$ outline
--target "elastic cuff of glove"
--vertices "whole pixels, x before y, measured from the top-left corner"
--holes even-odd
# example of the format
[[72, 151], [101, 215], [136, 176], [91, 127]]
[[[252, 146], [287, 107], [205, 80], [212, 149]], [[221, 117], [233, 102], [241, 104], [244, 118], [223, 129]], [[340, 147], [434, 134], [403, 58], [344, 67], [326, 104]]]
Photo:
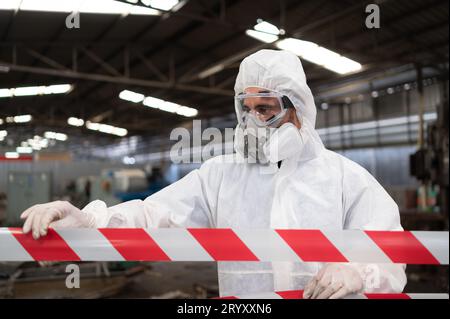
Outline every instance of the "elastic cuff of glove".
[[82, 209], [82, 212], [86, 213], [88, 215], [89, 221], [89, 228], [102, 228], [106, 227], [108, 220], [108, 209], [106, 205], [103, 201], [99, 200], [93, 200], [95, 201], [91, 202]]
[[357, 271], [360, 276], [361, 279], [363, 284], [362, 289], [358, 292], [356, 293], [362, 293], [367, 290], [367, 284], [368, 278], [367, 278], [370, 272], [370, 268], [368, 268], [372, 265], [368, 264], [350, 263], [347, 265], [352, 268], [356, 271]]

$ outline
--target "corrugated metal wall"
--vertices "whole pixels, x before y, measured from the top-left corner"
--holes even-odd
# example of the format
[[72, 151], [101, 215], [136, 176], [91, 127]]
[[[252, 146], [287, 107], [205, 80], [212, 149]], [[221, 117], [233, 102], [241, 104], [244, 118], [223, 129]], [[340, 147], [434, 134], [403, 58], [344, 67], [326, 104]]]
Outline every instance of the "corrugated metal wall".
[[59, 162], [55, 161], [37, 162], [26, 162], [7, 161], [3, 162], [0, 162], [0, 192], [6, 192], [8, 171], [40, 172], [50, 172], [52, 177], [52, 185], [53, 195], [61, 195], [70, 180], [75, 180], [77, 177], [91, 175], [100, 175], [101, 170], [104, 169], [120, 168], [129, 167], [122, 164], [116, 164], [104, 162], [95, 162], [91, 161], [87, 162]]
[[415, 187], [417, 184], [417, 180], [413, 177], [409, 175], [409, 155], [416, 151], [416, 146], [403, 146], [399, 147], [386, 147], [374, 148], [354, 149], [337, 152], [356, 162], [365, 168], [384, 186], [394, 186]]

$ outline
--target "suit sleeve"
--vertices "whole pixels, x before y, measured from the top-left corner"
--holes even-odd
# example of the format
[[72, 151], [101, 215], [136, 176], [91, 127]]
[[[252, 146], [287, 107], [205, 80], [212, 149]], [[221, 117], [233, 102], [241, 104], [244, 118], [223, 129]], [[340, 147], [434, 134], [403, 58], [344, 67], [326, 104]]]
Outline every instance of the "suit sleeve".
[[[344, 170], [343, 187], [344, 191], [343, 199], [345, 215], [344, 220], [344, 229], [377, 230], [382, 230], [399, 231], [403, 230], [400, 221], [400, 216], [398, 206], [384, 189], [369, 172], [355, 163], [350, 162]], [[407, 265], [401, 264], [363, 264], [351, 263], [357, 269], [363, 278], [365, 292], [396, 293], [402, 292], [407, 282], [405, 271]]]
[[214, 214], [217, 195], [218, 183], [220, 183], [219, 168], [210, 161], [206, 161], [199, 169], [194, 170], [178, 181], [166, 187], [160, 191], [148, 197], [144, 200], [134, 200], [125, 202], [108, 208], [103, 201], [97, 200], [90, 203], [83, 209], [83, 211], [94, 216], [98, 228], [104, 227], [117, 228], [121, 227], [140, 228], [183, 227], [214, 227], [215, 223]]

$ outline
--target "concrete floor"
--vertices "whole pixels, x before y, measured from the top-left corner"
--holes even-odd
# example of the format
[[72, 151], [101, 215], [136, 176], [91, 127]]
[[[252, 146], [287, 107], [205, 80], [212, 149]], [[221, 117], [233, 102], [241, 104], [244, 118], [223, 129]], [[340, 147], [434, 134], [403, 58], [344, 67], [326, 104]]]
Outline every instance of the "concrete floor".
[[[146, 263], [153, 268], [144, 273], [135, 277], [116, 297], [123, 298], [146, 298], [153, 297], [164, 294], [171, 291], [181, 291], [191, 295], [196, 293], [194, 287], [197, 285], [208, 288], [208, 297], [214, 297], [218, 290], [217, 275], [217, 267], [215, 263], [211, 262], [173, 262], [169, 263]], [[404, 292], [413, 293], [448, 293], [449, 289], [449, 266], [420, 265], [408, 265], [407, 270], [408, 283], [405, 288]]]
[[[209, 298], [218, 297], [217, 267], [215, 262], [147, 262], [142, 264], [141, 270], [128, 278], [123, 276], [97, 279], [81, 278], [81, 289], [65, 289], [65, 275], [51, 280], [26, 284], [15, 284], [15, 296], [9, 296], [15, 298], [97, 298], [103, 295], [112, 298]], [[407, 270], [408, 282], [404, 291], [411, 293], [448, 293], [449, 289], [448, 274], [449, 266], [419, 265], [408, 265]], [[14, 272], [15, 263], [7, 263], [1, 265], [5, 274]], [[42, 277], [51, 278], [52, 268], [48, 269], [44, 268], [39, 272], [49, 272]], [[28, 266], [36, 267], [31, 262]], [[136, 262], [129, 265], [136, 266]]]
[[118, 294], [113, 296], [115, 298], [150, 298], [159, 296], [164, 297], [166, 293], [175, 292], [188, 294], [194, 298], [200, 295], [202, 291], [207, 291], [207, 297], [211, 297], [218, 296], [217, 267], [215, 262], [154, 262], [150, 263], [144, 263], [150, 268], [143, 273], [134, 277], [126, 287]]

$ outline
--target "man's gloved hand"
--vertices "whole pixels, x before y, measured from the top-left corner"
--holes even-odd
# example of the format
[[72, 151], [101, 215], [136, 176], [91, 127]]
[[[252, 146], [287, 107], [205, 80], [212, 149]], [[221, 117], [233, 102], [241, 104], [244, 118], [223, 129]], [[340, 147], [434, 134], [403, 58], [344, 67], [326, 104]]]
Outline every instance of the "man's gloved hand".
[[26, 219], [23, 228], [23, 232], [26, 233], [32, 231], [33, 238], [37, 239], [42, 236], [45, 236], [49, 227], [54, 228], [74, 227], [75, 228], [91, 228], [95, 227], [95, 221], [94, 217], [83, 212], [68, 202], [66, 201], [55, 201], [48, 203], [35, 205], [24, 211], [21, 215], [21, 219]]
[[317, 274], [305, 287], [303, 297], [306, 299], [337, 299], [342, 298], [350, 294], [359, 293], [363, 291], [363, 279], [357, 270], [350, 265], [344, 264], [327, 264]]

